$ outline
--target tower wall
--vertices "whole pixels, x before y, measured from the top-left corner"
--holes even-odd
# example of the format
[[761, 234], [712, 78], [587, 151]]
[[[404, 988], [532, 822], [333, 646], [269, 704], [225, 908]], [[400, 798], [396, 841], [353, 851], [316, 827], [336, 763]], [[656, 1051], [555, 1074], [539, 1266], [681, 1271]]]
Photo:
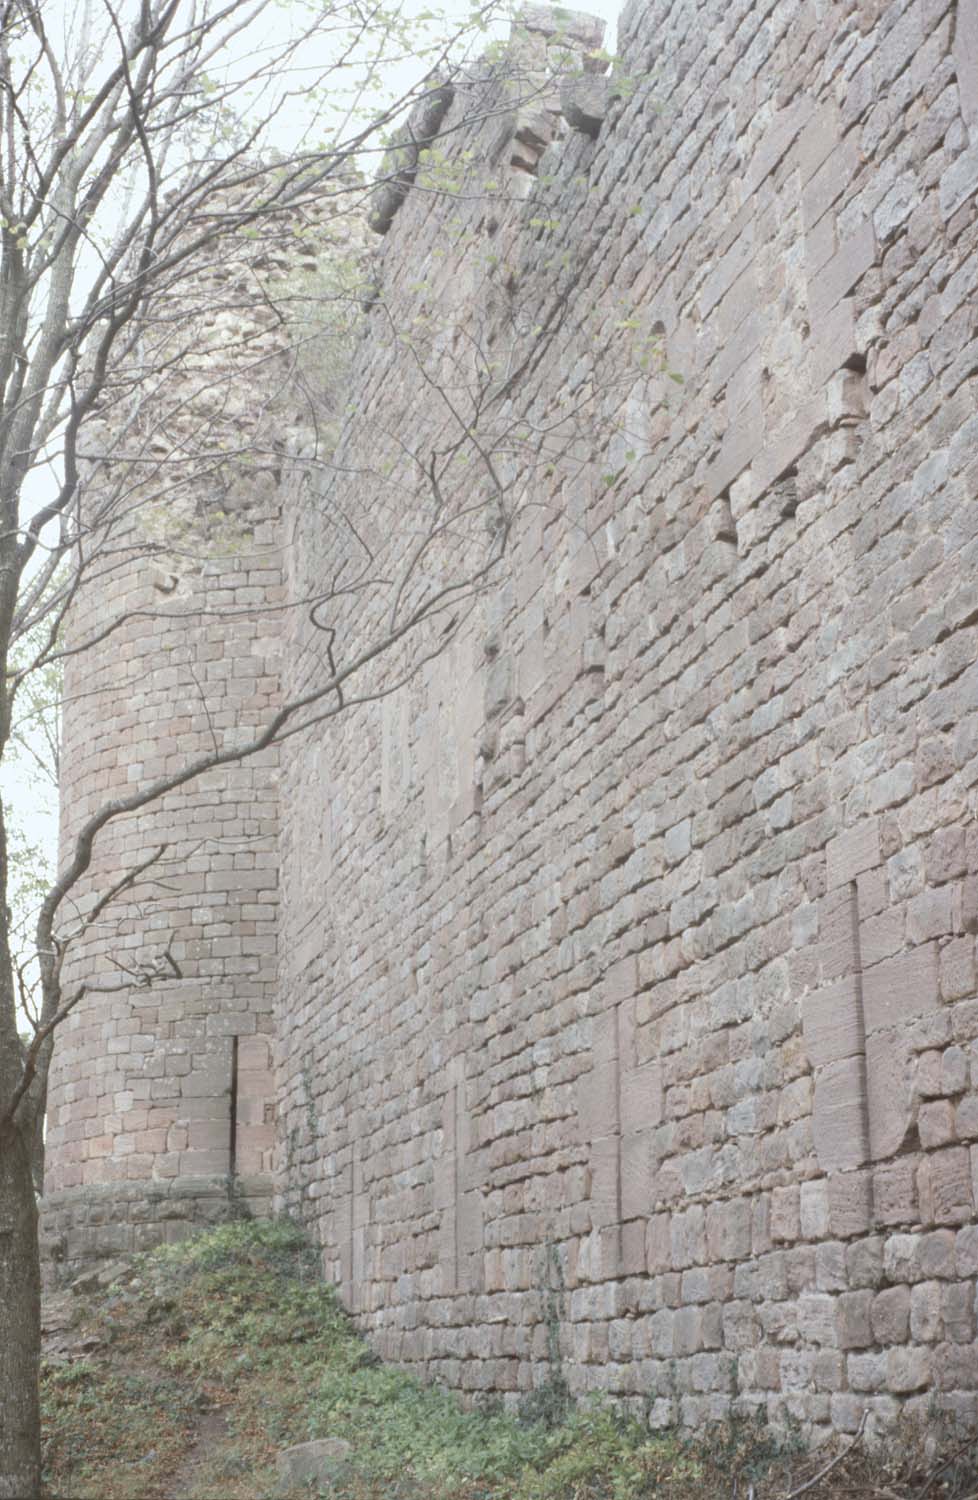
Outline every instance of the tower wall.
[[[301, 216], [270, 228], [259, 247], [251, 236], [217, 247], [195, 278], [170, 296], [137, 352], [149, 377], [130, 403], [121, 371], [117, 398], [88, 440], [91, 469], [82, 502], [83, 547], [93, 552], [69, 620], [62, 759], [62, 859], [68, 859], [84, 822], [104, 806], [210, 754], [247, 744], [278, 709], [284, 605], [280, 492], [281, 450], [301, 443], [303, 397], [290, 386], [294, 341], [305, 333], [302, 277], [315, 272], [323, 231], [309, 244]], [[59, 1029], [50, 1081], [43, 1227], [49, 1258], [69, 1264], [182, 1236], [190, 1226], [270, 1208], [275, 1134], [273, 1048], [277, 971], [279, 751], [273, 747], [197, 776], [145, 808], [111, 821], [97, 837], [90, 868], [61, 913], [61, 931], [69, 941], [63, 991], [84, 983], [90, 990]], [[137, 872], [92, 922], [92, 906], [132, 871]], [[156, 385], [152, 369], [172, 372]]]
[[[104, 921], [75, 943], [67, 983], [84, 978], [111, 984], [120, 964], [140, 964], [167, 947], [178, 970], [171, 978], [86, 997], [62, 1026], [50, 1079], [44, 1224], [55, 1253], [74, 1263], [91, 1255], [147, 1246], [228, 1213], [232, 1192], [255, 1208], [268, 1201], [274, 1128], [271, 1052], [276, 971], [277, 859], [277, 754], [267, 750], [255, 761], [200, 778], [146, 811], [120, 820], [104, 832], [78, 898], [81, 910], [124, 873], [166, 845], [161, 862], [107, 910]], [[184, 572], [176, 611], [160, 608], [173, 578], [150, 562], [127, 564], [110, 603], [131, 620], [113, 636], [111, 652], [81, 656], [66, 676], [63, 795], [63, 846], [98, 806], [263, 720], [278, 701], [278, 621], [223, 613], [276, 597], [281, 573], [277, 516], [271, 508], [261, 515], [247, 545]], [[105, 621], [105, 593], [94, 602], [92, 621]]]
[[[949, 0], [812, 5], [783, 0], [643, 0], [624, 14], [618, 98], [543, 152], [554, 115], [516, 116], [500, 95], [479, 131], [448, 138], [470, 154], [461, 192], [410, 191], [385, 240], [376, 311], [353, 378], [357, 399], [330, 487], [296, 507], [291, 585], [301, 596], [336, 569], [338, 513], [379, 537], [413, 524], [418, 459], [444, 446], [452, 424], [402, 330], [428, 324], [443, 355], [476, 339], [492, 350], [525, 426], [510, 487], [526, 481], [506, 579], [407, 686], [288, 746], [283, 787], [281, 976], [291, 1024], [279, 1042], [284, 1198], [321, 1237], [325, 1263], [383, 1354], [468, 1390], [521, 1394], [562, 1374], [575, 1392], [613, 1391], [657, 1423], [718, 1417], [738, 1405], [847, 1431], [936, 1405], [975, 1423], [978, 1130], [974, 785], [978, 779], [975, 282], [978, 92], [973, 25]], [[286, 651], [288, 691], [308, 682], [325, 640], [305, 622]], [[555, 430], [586, 409], [549, 475], [527, 457], [532, 435]], [[632, 362], [636, 341], [660, 338], [668, 371]], [[338, 616], [354, 646], [376, 621]], [[537, 29], [530, 72], [547, 48]]]

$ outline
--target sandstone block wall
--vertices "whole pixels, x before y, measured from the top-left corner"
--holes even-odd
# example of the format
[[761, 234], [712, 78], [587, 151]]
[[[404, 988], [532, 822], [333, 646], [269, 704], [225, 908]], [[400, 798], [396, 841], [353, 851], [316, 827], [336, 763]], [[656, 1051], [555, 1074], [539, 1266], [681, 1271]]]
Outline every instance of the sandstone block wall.
[[[282, 467], [288, 451], [315, 469], [335, 418], [333, 385], [322, 390], [323, 368], [335, 370], [345, 357], [350, 311], [342, 289], [362, 250], [361, 179], [346, 171], [325, 198], [295, 194], [289, 212], [269, 221], [260, 240], [250, 232], [214, 245], [196, 272], [162, 294], [165, 316], [147, 316], [134, 401], [131, 364], [113, 373], [99, 425], [89, 432], [81, 514], [86, 566], [68, 617], [61, 788], [63, 860], [89, 817], [106, 805], [214, 753], [232, 752], [251, 741], [281, 706], [281, 657], [288, 610], [283, 564]], [[198, 774], [146, 808], [109, 822], [95, 841], [92, 864], [61, 912], [65, 996], [83, 982], [90, 990], [59, 1029], [50, 1080], [42, 1231], [48, 1260], [69, 1271], [88, 1259], [150, 1246], [228, 1216], [270, 1211], [276, 1135], [273, 1011], [278, 988], [279, 746]], [[296, 356], [309, 342], [315, 324], [318, 361], [297, 377]], [[314, 299], [331, 294], [325, 313]]]
[[[647, 0], [625, 11], [619, 78], [562, 133], [549, 94], [531, 120], [499, 96], [481, 125], [449, 137], [464, 158], [464, 192], [409, 191], [386, 237], [337, 475], [319, 496], [294, 502], [291, 587], [303, 598], [337, 566], [336, 514], [396, 526], [388, 485], [451, 430], [402, 329], [435, 320], [442, 352], [472, 338], [496, 352], [526, 434], [509, 458], [514, 495], [525, 473], [506, 579], [408, 686], [288, 745], [284, 767], [278, 1057], [282, 1197], [321, 1236], [325, 1263], [382, 1353], [470, 1391], [524, 1392], [561, 1370], [574, 1391], [611, 1390], [659, 1421], [698, 1421], [746, 1403], [843, 1431], [932, 1403], [978, 1421], [975, 1325], [978, 1169], [978, 825], [978, 340], [975, 329], [978, 48], [971, 8], [946, 1]], [[285, 656], [287, 692], [304, 682], [324, 639], [297, 623]], [[561, 432], [572, 411], [574, 434], [547, 471], [529, 462], [535, 434]], [[539, 17], [528, 41], [531, 74], [550, 45]]]
[[[68, 986], [86, 979], [95, 987], [65, 1022], [56, 1048], [49, 1091], [44, 1227], [50, 1253], [73, 1262], [110, 1249], [144, 1248], [167, 1232], [158, 1217], [133, 1206], [190, 1183], [196, 1178], [221, 1178], [227, 1204], [229, 1173], [257, 1178], [257, 1198], [267, 1200], [275, 1126], [270, 1040], [276, 948], [275, 909], [278, 895], [276, 752], [264, 752], [258, 763], [224, 769], [168, 796], [154, 811], [121, 820], [104, 834], [72, 915], [78, 925], [97, 894], [166, 844], [162, 860], [77, 940], [68, 960]], [[153, 580], [127, 578], [116, 608], [133, 612], [100, 672], [86, 656], [68, 675], [63, 791], [65, 840], [97, 806], [210, 746], [215, 735], [227, 736], [264, 720], [278, 693], [275, 625], [222, 612], [280, 583], [280, 558], [270, 534], [265, 549], [192, 569], [182, 601], [191, 614], [162, 621]], [[178, 972], [145, 988], [127, 984], [119, 966], [151, 961], [166, 946]], [[88, 1213], [88, 1190], [98, 1187], [99, 1214]], [[193, 610], [204, 602], [215, 613], [202, 620]]]
[[[144, 810], [110, 822], [96, 839], [92, 864], [62, 910], [60, 935], [67, 943], [64, 995], [83, 982], [90, 990], [59, 1029], [50, 1078], [42, 1229], [47, 1255], [69, 1269], [92, 1257], [146, 1247], [238, 1210], [268, 1211], [275, 1135], [272, 1017], [276, 976], [278, 877], [278, 750], [271, 749], [188, 782]], [[61, 857], [67, 858], [85, 821], [103, 807], [217, 749], [231, 748], [252, 736], [278, 705], [283, 586], [279, 494], [267, 461], [267, 398], [247, 389], [275, 361], [282, 341], [273, 312], [251, 306], [260, 281], [251, 253], [209, 265], [188, 301], [185, 322], [160, 320], [162, 347], [143, 350], [146, 363], [178, 362], [179, 375], [146, 400], [136, 418], [114, 407], [90, 447], [109, 456], [108, 469], [93, 469], [87, 520], [94, 555], [70, 614], [61, 774]], [[93, 920], [93, 907], [130, 872], [138, 873]], [[240, 454], [233, 474], [213, 458], [224, 446]], [[150, 985], [138, 980], [147, 969], [157, 971]]]

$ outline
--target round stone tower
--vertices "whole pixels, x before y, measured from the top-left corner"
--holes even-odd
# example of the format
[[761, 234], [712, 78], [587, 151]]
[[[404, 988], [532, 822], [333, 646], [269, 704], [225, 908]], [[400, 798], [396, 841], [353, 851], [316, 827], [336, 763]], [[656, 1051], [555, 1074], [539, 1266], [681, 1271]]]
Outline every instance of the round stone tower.
[[[307, 240], [308, 225], [296, 220], [211, 261], [153, 325], [157, 347], [140, 351], [144, 363], [174, 371], [155, 392], [114, 402], [90, 448], [96, 450], [80, 519], [90, 556], [70, 619], [69, 645], [87, 648], [67, 657], [63, 722], [61, 848], [66, 858], [86, 821], [103, 806], [209, 755], [249, 743], [279, 705], [279, 649], [284, 617], [280, 492], [283, 455], [301, 441], [301, 396], [291, 379], [297, 326], [287, 307], [305, 302], [328, 232]], [[182, 1237], [191, 1226], [270, 1206], [275, 1141], [273, 1047], [277, 968], [278, 834], [278, 749], [270, 748], [194, 777], [141, 810], [113, 819], [98, 836], [90, 868], [62, 913], [66, 995], [83, 982], [88, 991], [59, 1030], [50, 1080], [43, 1226], [47, 1256], [70, 1270], [87, 1260]]]

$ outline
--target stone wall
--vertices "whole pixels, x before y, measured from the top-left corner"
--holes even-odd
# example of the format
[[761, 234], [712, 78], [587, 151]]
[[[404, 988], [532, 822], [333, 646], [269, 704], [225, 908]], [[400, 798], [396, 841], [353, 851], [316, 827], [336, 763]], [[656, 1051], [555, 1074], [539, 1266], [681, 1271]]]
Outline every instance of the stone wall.
[[[44, 1228], [50, 1254], [71, 1264], [108, 1250], [142, 1248], [178, 1231], [179, 1212], [162, 1219], [137, 1207], [201, 1178], [221, 1178], [227, 1208], [230, 1173], [266, 1179], [258, 1197], [267, 1199], [275, 1127], [270, 1038], [275, 975], [277, 875], [277, 751], [268, 751], [247, 766], [225, 768], [171, 794], [151, 810], [119, 820], [102, 835], [66, 927], [79, 930], [67, 960], [66, 993], [83, 980], [93, 987], [64, 1024], [55, 1051], [49, 1093]], [[95, 808], [207, 750], [215, 735], [230, 736], [261, 722], [278, 699], [277, 621], [239, 614], [253, 596], [282, 589], [277, 525], [267, 513], [258, 525], [257, 546], [185, 566], [178, 577], [145, 556], [124, 569], [110, 607], [128, 618], [114, 634], [110, 652], [76, 657], [66, 678], [62, 835], [66, 845]], [[97, 895], [165, 846], [163, 856], [86, 931], [81, 926]], [[174, 972], [142, 988], [135, 974], [168, 949]], [[96, 1189], [97, 1214], [87, 1211], [87, 1190]]]
[[[475, 336], [524, 431], [508, 458], [513, 527], [507, 573], [450, 633], [451, 643], [404, 686], [288, 744], [284, 765], [278, 1058], [282, 1197], [322, 1238], [324, 1262], [381, 1352], [468, 1391], [524, 1392], [562, 1372], [574, 1391], [610, 1390], [662, 1423], [719, 1416], [737, 1402], [842, 1431], [936, 1405], [978, 1419], [974, 1332], [978, 1258], [977, 833], [978, 731], [978, 341], [975, 331], [978, 43], [972, 8], [945, 0], [643, 0], [623, 16], [617, 82], [563, 134], [546, 89], [532, 118], [489, 87], [482, 125], [465, 128], [457, 99], [443, 127], [462, 176], [449, 193], [416, 184], [392, 219], [335, 477], [293, 503], [291, 587], [305, 598], [342, 560], [335, 516], [407, 538], [422, 506], [412, 472], [452, 429], [404, 329], [435, 326], [440, 358]], [[327, 642], [303, 614], [286, 651], [287, 692], [304, 684]], [[538, 13], [526, 45], [530, 76], [555, 44]], [[352, 611], [333, 622], [351, 650], [369, 623]]]
[[[212, 254], [194, 280], [163, 296], [167, 317], [151, 316], [139, 352], [145, 369], [163, 371], [138, 403], [128, 400], [127, 366], [118, 373], [121, 398], [110, 382], [105, 417], [85, 445], [91, 469], [83, 493], [82, 584], [69, 616], [62, 760], [62, 856], [95, 812], [214, 752], [232, 750], [252, 738], [280, 704], [279, 672], [284, 600], [279, 476], [282, 448], [303, 436], [301, 400], [284, 412], [275, 403], [289, 388], [291, 313], [299, 273], [318, 264], [291, 221], [258, 246], [248, 236]], [[66, 947], [64, 996], [83, 983], [88, 991], [60, 1028], [50, 1077], [43, 1229], [47, 1258], [69, 1272], [90, 1257], [153, 1245], [230, 1213], [269, 1211], [275, 1134], [272, 1023], [277, 974], [278, 834], [278, 748], [272, 747], [188, 781], [146, 808], [111, 821], [95, 840], [92, 864], [62, 909], [59, 934]], [[123, 881], [103, 911], [95, 903]]]

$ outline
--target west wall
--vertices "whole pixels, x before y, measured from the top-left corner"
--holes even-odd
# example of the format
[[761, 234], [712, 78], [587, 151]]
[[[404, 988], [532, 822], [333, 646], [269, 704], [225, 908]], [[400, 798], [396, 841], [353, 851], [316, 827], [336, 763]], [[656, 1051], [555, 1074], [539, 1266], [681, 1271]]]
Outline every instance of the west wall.
[[[85, 992], [58, 1029], [49, 1084], [42, 1227], [48, 1265], [69, 1275], [88, 1260], [154, 1245], [240, 1211], [269, 1212], [276, 1131], [272, 1036], [277, 974], [278, 749], [271, 746], [242, 764], [219, 765], [143, 808], [108, 822], [94, 842], [91, 864], [60, 909], [58, 932], [64, 946], [63, 995]], [[68, 620], [60, 786], [62, 866], [89, 820], [114, 799], [128, 798], [202, 757], [246, 743], [279, 707], [283, 573], [280, 502], [270, 435], [284, 424], [269, 395], [287, 383], [281, 323], [271, 303], [298, 257], [287, 226], [261, 250], [234, 244], [167, 299], [184, 316], [160, 319], [146, 336], [145, 367], [173, 371], [137, 403], [107, 399], [104, 419], [89, 434], [79, 520], [78, 588]]]
[[[648, 0], [625, 11], [620, 46], [624, 82], [595, 137], [568, 131], [536, 161], [504, 107], [467, 135], [470, 194], [411, 190], [382, 246], [376, 304], [353, 378], [356, 400], [332, 482], [295, 506], [292, 588], [313, 591], [336, 561], [336, 514], [397, 524], [385, 484], [404, 453], [444, 440], [447, 417], [393, 328], [435, 318], [448, 344], [477, 334], [519, 373], [509, 396], [533, 435], [580, 414], [552, 475], [515, 453], [529, 475], [500, 584], [467, 618], [450, 648], [399, 691], [290, 744], [284, 771], [279, 1066], [282, 1196], [321, 1237], [325, 1263], [381, 1352], [468, 1391], [523, 1392], [561, 1373], [574, 1391], [612, 1390], [662, 1422], [718, 1415], [738, 1401], [841, 1430], [932, 1402], [978, 1416], [974, 1331], [978, 1241], [978, 1006], [976, 991], [978, 711], [978, 343], [975, 330], [978, 38], [973, 10], [946, 1]], [[288, 652], [293, 692], [323, 640], [307, 625]], [[666, 365], [643, 367], [634, 347], [654, 335]]]
[[[48, 1095], [42, 1241], [48, 1275], [69, 1277], [90, 1261], [182, 1238], [203, 1224], [271, 1211], [277, 1134], [274, 1042], [279, 936], [280, 746], [274, 743], [235, 761], [282, 707], [282, 661], [287, 613], [282, 474], [287, 452], [316, 469], [316, 440], [333, 430], [335, 391], [322, 381], [347, 351], [349, 310], [338, 289], [364, 252], [363, 183], [344, 171], [323, 192], [314, 181], [256, 236], [230, 234], [161, 292], [146, 316], [135, 385], [130, 357], [110, 373], [100, 417], [88, 426], [78, 513], [77, 585], [67, 616], [62, 750], [60, 764], [62, 868], [90, 820], [112, 803], [148, 794], [146, 805], [109, 819], [94, 840], [90, 863], [58, 911], [63, 996], [74, 1003], [56, 1033]], [[315, 330], [316, 361], [300, 373], [296, 360]], [[187, 768], [212, 757], [220, 763], [180, 782]], [[179, 782], [166, 795], [150, 795], [161, 777]], [[164, 372], [146, 385], [145, 370]]]

